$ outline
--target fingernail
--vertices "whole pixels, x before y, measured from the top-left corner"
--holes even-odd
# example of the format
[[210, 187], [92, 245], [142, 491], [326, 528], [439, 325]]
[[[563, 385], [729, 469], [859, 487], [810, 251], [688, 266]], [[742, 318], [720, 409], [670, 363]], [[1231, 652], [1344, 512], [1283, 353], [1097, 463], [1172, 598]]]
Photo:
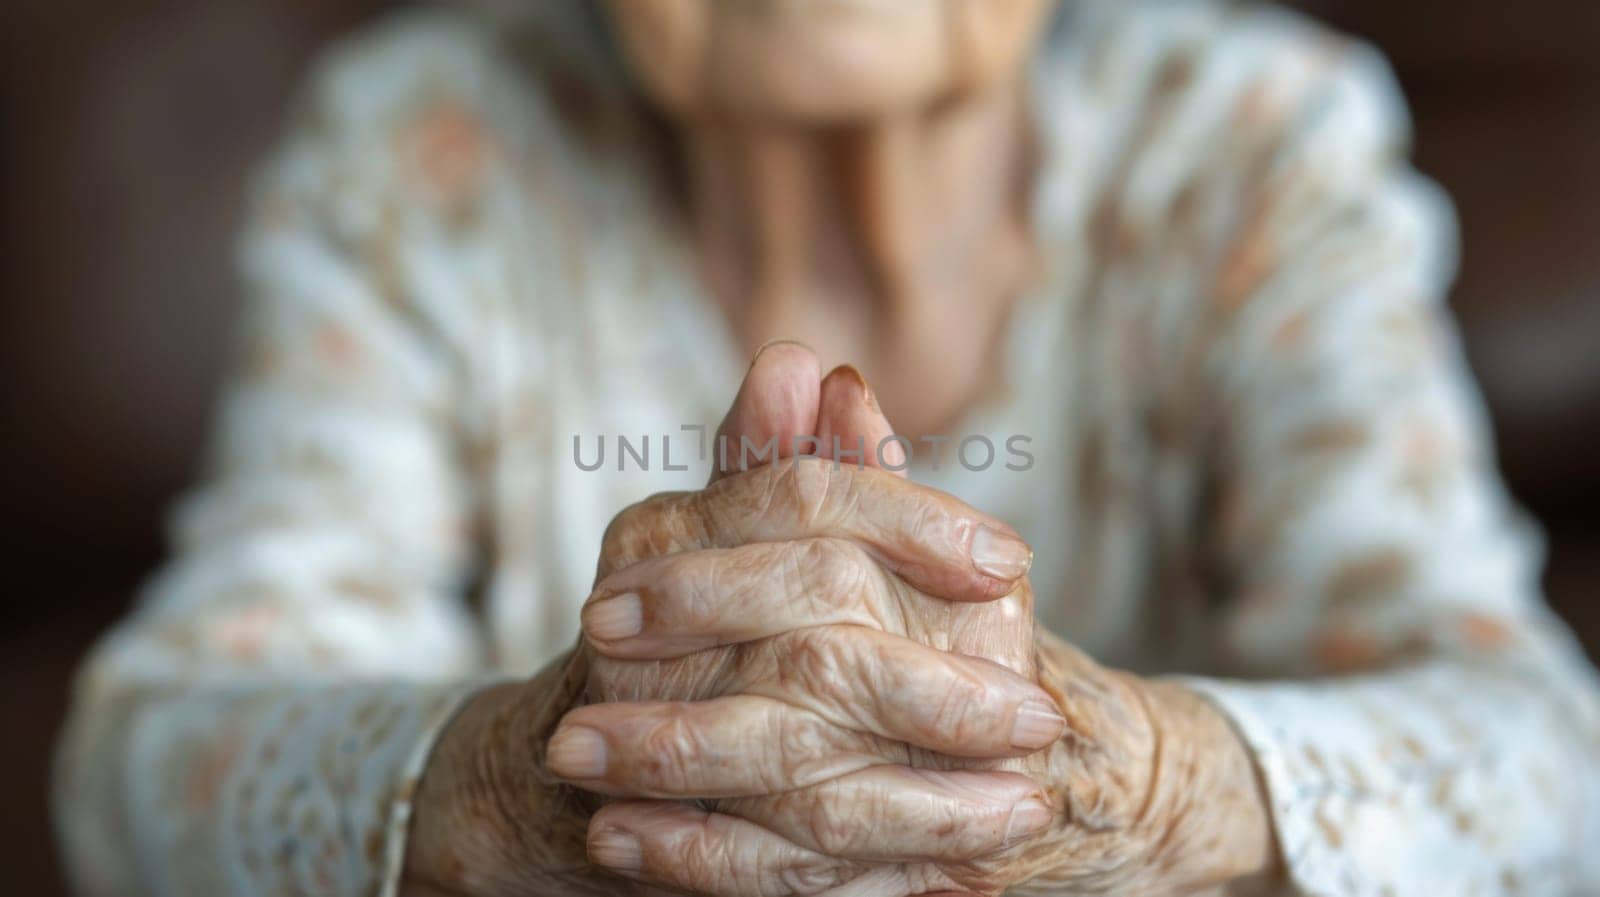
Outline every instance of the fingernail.
[[602, 641], [612, 641], [637, 636], [643, 629], [642, 599], [634, 592], [626, 592], [591, 604], [581, 614], [583, 627], [592, 638]]
[[1019, 579], [1029, 571], [1033, 558], [1032, 549], [1020, 539], [987, 526], [979, 528], [973, 539], [971, 552], [974, 565], [980, 572], [997, 579], [1008, 581]]
[[624, 831], [609, 829], [600, 832], [589, 839], [587, 850], [589, 859], [597, 865], [620, 871], [631, 872], [638, 871], [642, 866], [642, 849], [639, 839]]
[[1004, 846], [1009, 847], [1039, 832], [1050, 822], [1054, 815], [1050, 807], [1037, 798], [1029, 798], [1014, 806], [1007, 825], [1007, 831], [1004, 838]]
[[848, 379], [854, 383], [862, 393], [864, 400], [870, 400], [870, 390], [863, 374], [853, 365], [848, 363], [839, 365], [830, 371], [824, 379], [831, 379], [837, 376]]
[[753, 368], [757, 360], [770, 348], [777, 345], [791, 345], [798, 346], [814, 353], [810, 346], [799, 340], [785, 337], [771, 338], [760, 345], [753, 354], [750, 366]]
[[546, 762], [552, 773], [565, 779], [590, 779], [602, 777], [607, 771], [606, 744], [604, 738], [595, 730], [581, 726], [571, 726], [560, 729], [548, 740]]
[[1045, 702], [1037, 699], [1030, 699], [1022, 704], [1015, 713], [1010, 743], [1018, 749], [1039, 750], [1051, 744], [1060, 737], [1065, 727], [1065, 720], [1056, 708]]
[[875, 396], [865, 377], [858, 368], [851, 364], [843, 364], [834, 369], [830, 376], [834, 373], [840, 374], [847, 377], [857, 385], [861, 392], [862, 399], [867, 408], [876, 413], [882, 413]]

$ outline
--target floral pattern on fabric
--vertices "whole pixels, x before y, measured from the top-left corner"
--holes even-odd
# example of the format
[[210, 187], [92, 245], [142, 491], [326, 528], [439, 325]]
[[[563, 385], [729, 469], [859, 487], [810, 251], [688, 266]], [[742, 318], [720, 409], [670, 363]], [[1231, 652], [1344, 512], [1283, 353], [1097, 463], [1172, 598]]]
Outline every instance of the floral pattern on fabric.
[[[1045, 153], [1034, 213], [1048, 268], [1016, 310], [998, 387], [967, 415], [962, 432], [1031, 434], [1034, 468], [1002, 474], [919, 460], [912, 474], [1014, 523], [1038, 550], [1034, 584], [1043, 623], [1098, 658], [1146, 674], [1179, 674], [1227, 713], [1258, 757], [1294, 889], [1313, 895], [1560, 894], [1599, 889], [1600, 742], [1595, 677], [1537, 592], [1539, 546], [1495, 476], [1485, 421], [1442, 303], [1455, 265], [1449, 205], [1404, 162], [1406, 117], [1375, 54], [1288, 15], [1216, 4], [1071, 0], [1033, 75]], [[571, 643], [606, 521], [621, 507], [655, 491], [697, 487], [706, 468], [579, 471], [571, 456], [574, 435], [683, 435], [682, 424], [715, 424], [743, 369], [641, 156], [626, 101], [605, 70], [554, 52], [534, 27], [454, 13], [409, 13], [343, 45], [318, 68], [290, 137], [263, 172], [241, 251], [249, 298], [236, 372], [223, 400], [210, 473], [176, 518], [174, 558], [84, 667], [58, 770], [57, 815], [78, 887], [86, 894], [370, 894], [394, 889], [412, 788], [435, 732], [482, 677], [525, 676]]]

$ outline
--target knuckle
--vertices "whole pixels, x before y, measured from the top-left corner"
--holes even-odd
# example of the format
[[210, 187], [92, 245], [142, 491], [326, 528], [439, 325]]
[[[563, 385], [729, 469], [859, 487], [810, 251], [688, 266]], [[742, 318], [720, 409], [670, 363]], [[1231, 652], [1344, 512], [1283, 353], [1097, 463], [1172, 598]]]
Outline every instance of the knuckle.
[[787, 663], [779, 663], [777, 672], [780, 678], [787, 680], [815, 696], [839, 696], [846, 686], [847, 676], [855, 651], [834, 627], [819, 627], [792, 631], [788, 637]]
[[775, 589], [783, 585], [793, 563], [790, 556], [790, 542], [758, 542], [733, 548], [699, 553], [705, 557], [695, 559], [695, 588], [699, 591], [695, 598], [702, 606], [701, 619], [725, 619], [771, 602]]
[[821, 538], [814, 541], [809, 547], [809, 557], [804, 559], [817, 578], [815, 591], [833, 600], [838, 606], [849, 607], [867, 604], [875, 583], [876, 564], [858, 544], [839, 538]]
[[887, 800], [879, 789], [858, 787], [826, 792], [810, 803], [804, 822], [808, 836], [822, 853], [832, 856], [844, 856], [858, 854], [865, 849], [873, 838], [882, 835], [882, 829], [876, 823], [886, 819]]
[[850, 877], [842, 867], [836, 864], [804, 863], [785, 867], [779, 871], [776, 893], [804, 897], [821, 894], [834, 889], [847, 882]]
[[709, 888], [738, 888], [741, 865], [733, 860], [733, 851], [730, 845], [733, 834], [724, 817], [710, 813], [694, 830], [676, 846], [684, 877], [690, 882]]
[[632, 531], [637, 525], [637, 519], [642, 503], [636, 503], [625, 508], [611, 519], [602, 536], [599, 573], [601, 577], [622, 566], [621, 560], [632, 541]]
[[806, 835], [821, 853], [832, 856], [849, 855], [856, 852], [860, 838], [857, 825], [841, 819], [824, 804], [819, 802], [813, 806], [804, 821]]
[[670, 497], [657, 495], [628, 506], [612, 518], [602, 537], [599, 575], [603, 577], [647, 557], [656, 556], [648, 547], [661, 538], [663, 529], [662, 508], [672, 501]]
[[791, 499], [797, 461], [786, 460], [751, 471], [735, 474], [716, 482], [698, 494], [706, 530], [720, 543], [733, 544], [761, 538], [766, 531], [782, 531], [790, 513], [788, 505]]
[[850, 864], [827, 856], [815, 856], [775, 842], [764, 845], [758, 853], [761, 872], [757, 886], [751, 893], [804, 897], [831, 892], [856, 876]]
[[975, 868], [984, 860], [1005, 848], [1011, 809], [986, 803], [975, 806], [965, 802], [950, 802], [941, 804], [930, 820], [931, 830], [944, 835], [942, 847], [950, 855], [964, 859]]
[[948, 878], [958, 880], [963, 888], [976, 894], [987, 895], [1001, 895], [1014, 878], [1014, 873], [1007, 874], [1007, 864], [1000, 860], [986, 858], [962, 864], [959, 868], [950, 868], [942, 871]]
[[739, 828], [743, 823], [728, 815], [710, 814], [684, 848], [683, 859], [690, 872], [689, 877], [704, 887], [717, 892], [748, 894], [760, 897], [807, 897], [831, 890], [845, 881], [838, 864], [805, 856], [774, 840], [740, 837]]
[[976, 863], [921, 862], [909, 864], [903, 870], [906, 891], [910, 894], [954, 893], [971, 894], [975, 897], [1000, 897], [1017, 878], [1013, 867], [1007, 875], [1006, 866], [981, 860]]
[[963, 895], [976, 894], [980, 897], [999, 897], [995, 893], [969, 888], [965, 881], [966, 876], [957, 871], [957, 875], [947, 872], [943, 865], [930, 862], [912, 862], [901, 867], [897, 894], [915, 895], [959, 893]]
[[694, 781], [693, 771], [699, 767], [704, 751], [699, 731], [680, 714], [673, 713], [646, 731], [639, 743], [640, 756], [635, 759], [647, 779], [662, 791], [677, 794], [685, 793]]
[[850, 474], [846, 468], [819, 459], [795, 459], [777, 470], [768, 507], [773, 510], [788, 509], [802, 525], [814, 525], [825, 516], [836, 502], [842, 486], [848, 481]]
[[[895, 728], [892, 720], [907, 714], [901, 707], [915, 696], [917, 689], [910, 684], [895, 684], [892, 679], [915, 674], [910, 671], [889, 671], [873, 661], [878, 657], [867, 637], [868, 630], [851, 626], [822, 626], [790, 633], [791, 647], [785, 651], [775, 673], [781, 690], [798, 695], [809, 709], [841, 732], [857, 731], [861, 738], [876, 739], [870, 733], [890, 734], [883, 727]], [[858, 742], [850, 746], [875, 754], [884, 753], [877, 745]]]
[[760, 485], [766, 475], [767, 467], [755, 472], [736, 474], [720, 480], [695, 495], [694, 501], [708, 544], [742, 542], [748, 527], [745, 519], [759, 504], [761, 494], [767, 490]]
[[965, 745], [984, 738], [989, 729], [982, 711], [994, 699], [987, 685], [974, 675], [964, 672], [955, 672], [946, 678], [946, 686], [927, 714], [920, 719], [922, 734], [932, 744]]
[[916, 501], [905, 513], [905, 530], [908, 536], [917, 542], [933, 546], [952, 555], [964, 554], [965, 537], [956, 535], [959, 526], [952, 527], [951, 513], [938, 501], [923, 497]]
[[819, 530], [858, 511], [862, 500], [861, 478], [871, 473], [821, 459], [804, 457], [785, 459], [774, 464], [721, 480], [703, 492], [708, 530], [721, 535], [724, 542], [736, 542], [779, 535], [791, 537]]
[[711, 616], [722, 603], [719, 599], [721, 592], [721, 580], [725, 574], [725, 563], [718, 552], [698, 551], [673, 555], [661, 560], [651, 585], [656, 600], [659, 604], [658, 613], [671, 616], [681, 616], [687, 621], [699, 621]]
[[694, 544], [702, 537], [702, 531], [696, 512], [695, 492], [660, 492], [623, 509], [606, 524], [605, 534], [600, 541], [600, 577], [649, 558], [658, 558]]
[[781, 709], [773, 713], [773, 730], [770, 745], [768, 793], [779, 793], [810, 786], [854, 765], [850, 747], [834, 736], [832, 726], [811, 714]]
[[876, 617], [860, 611], [867, 605], [872, 583], [866, 553], [846, 540], [824, 537], [783, 543], [772, 574], [786, 585], [784, 592], [803, 602], [816, 619], [830, 619], [842, 616], [841, 622], [872, 622]]

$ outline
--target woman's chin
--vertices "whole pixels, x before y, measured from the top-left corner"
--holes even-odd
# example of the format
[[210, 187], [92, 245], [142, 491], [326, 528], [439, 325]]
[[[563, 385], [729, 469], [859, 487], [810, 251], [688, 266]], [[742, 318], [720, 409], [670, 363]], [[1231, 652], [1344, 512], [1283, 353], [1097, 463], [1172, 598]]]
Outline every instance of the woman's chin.
[[[950, 86], [952, 64], [936, 41], [913, 40], [916, 47], [889, 53], [882, 52], [882, 41], [855, 34], [822, 32], [817, 34], [787, 35], [771, 41], [746, 40], [725, 48], [712, 62], [712, 71], [720, 75], [707, 80], [712, 104], [720, 111], [745, 118], [782, 120], [805, 125], [834, 125], [877, 118], [901, 111], [925, 107], [938, 99]], [[904, 48], [908, 40], [893, 42]]]

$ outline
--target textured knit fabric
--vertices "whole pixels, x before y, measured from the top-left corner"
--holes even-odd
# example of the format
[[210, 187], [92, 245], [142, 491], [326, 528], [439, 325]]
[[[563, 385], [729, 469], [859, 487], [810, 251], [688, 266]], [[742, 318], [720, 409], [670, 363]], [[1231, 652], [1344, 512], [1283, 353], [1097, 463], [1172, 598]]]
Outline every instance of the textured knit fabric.
[[[1000, 456], [983, 471], [983, 445], [916, 446], [913, 474], [1015, 524], [1038, 551], [1033, 575], [1042, 623], [1107, 663], [1149, 674], [1182, 674], [1233, 720], [1259, 760], [1294, 890], [1329, 897], [1600, 892], [1600, 721], [1593, 672], [1538, 595], [1539, 544], [1496, 478], [1483, 413], [1442, 301], [1454, 269], [1453, 219], [1445, 199], [1406, 165], [1406, 117], [1382, 62], [1369, 50], [1283, 14], [1195, 3], [1071, 0], [1032, 74], [1043, 151], [1033, 215], [1046, 267], [1014, 312], [996, 385], [951, 433], [986, 435]], [[547, 30], [459, 13], [411, 13], [344, 44], [317, 68], [289, 137], [261, 176], [241, 251], [249, 298], [238, 362], [222, 406], [211, 473], [176, 516], [174, 558], [84, 666], [58, 769], [57, 815], [75, 878], [86, 895], [363, 895], [394, 888], [412, 790], [433, 735], [477, 681], [528, 674], [572, 643], [606, 523], [622, 507], [660, 489], [697, 489], [708, 470], [693, 425], [715, 426], [745, 367], [706, 289], [615, 73]], [[1019, 434], [1034, 463], [1006, 470], [1006, 440]], [[648, 471], [615, 444], [648, 436]]]

